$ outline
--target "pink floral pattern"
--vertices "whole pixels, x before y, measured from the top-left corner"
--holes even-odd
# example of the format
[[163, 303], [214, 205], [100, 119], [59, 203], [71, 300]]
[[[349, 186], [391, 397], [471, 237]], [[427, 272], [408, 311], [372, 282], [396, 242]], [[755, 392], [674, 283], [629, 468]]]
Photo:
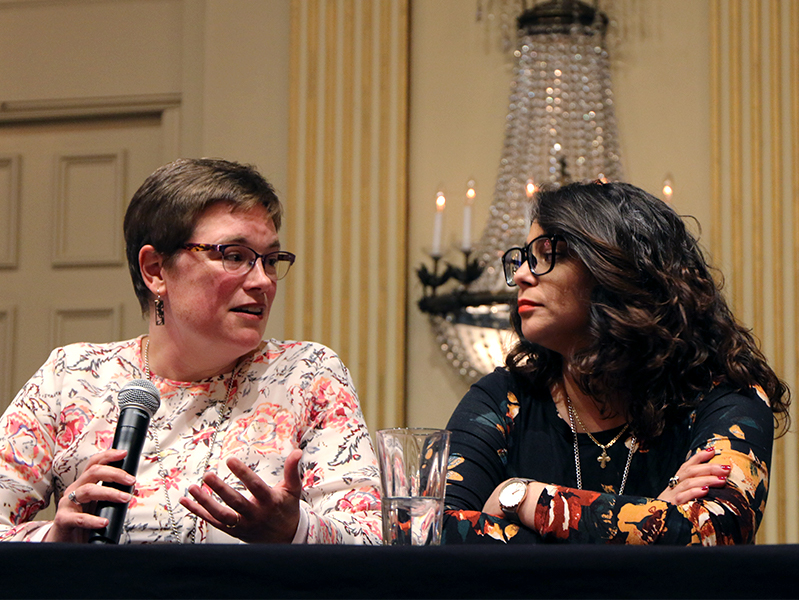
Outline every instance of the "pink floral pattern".
[[[251, 467], [271, 486], [282, 480], [284, 460], [295, 447], [303, 450], [300, 472], [303, 483], [302, 508], [308, 520], [307, 543], [381, 543], [379, 473], [373, 449], [347, 369], [331, 350], [316, 343], [267, 341], [235, 370], [234, 404], [228, 418], [221, 423], [209, 466], [233, 486], [243, 488], [223, 462], [234, 455]], [[111, 446], [119, 410], [116, 402], [119, 390], [130, 380], [143, 378], [139, 338], [111, 344], [75, 344], [54, 350], [49, 359], [19, 393], [0, 421], [0, 540], [29, 541], [46, 522], [32, 521], [38, 511], [62, 496], [64, 489], [78, 477], [90, 456]], [[191, 484], [199, 482], [220, 413], [223, 409], [231, 373], [192, 384], [153, 377], [161, 395], [161, 406], [152, 421], [138, 470], [134, 501], [130, 504], [121, 543], [153, 543], [170, 541], [166, 492], [184, 537], [191, 528], [193, 517], [177, 502]], [[238, 540], [199, 522], [196, 541], [234, 543]], [[160, 477], [154, 435], [158, 435], [167, 482]]]

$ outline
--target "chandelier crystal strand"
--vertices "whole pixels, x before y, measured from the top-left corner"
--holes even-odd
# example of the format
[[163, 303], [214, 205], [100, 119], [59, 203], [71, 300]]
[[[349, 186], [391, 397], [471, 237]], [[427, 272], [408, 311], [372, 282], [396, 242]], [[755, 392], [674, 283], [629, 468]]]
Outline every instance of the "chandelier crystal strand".
[[[508, 349], [500, 341], [511, 339], [508, 317], [513, 294], [506, 284], [499, 259], [508, 247], [523, 245], [529, 229], [528, 214], [529, 207], [528, 182], [558, 186], [572, 181], [623, 180], [611, 84], [610, 61], [605, 44], [606, 17], [583, 2], [547, 2], [549, 13], [535, 12], [544, 5], [537, 5], [520, 16], [514, 53], [515, 65], [511, 82], [503, 146], [493, 198], [485, 228], [472, 254], [483, 268], [482, 274], [468, 286], [470, 292], [488, 292], [497, 296], [497, 302], [483, 306], [467, 306], [444, 316], [430, 316], [442, 351], [466, 380], [474, 380], [500, 364], [490, 357], [503, 356]], [[493, 9], [512, 11], [512, 2], [494, 6], [487, 0], [477, 7], [485, 20]], [[553, 21], [551, 8], [562, 11]], [[494, 346], [486, 350], [480, 344]]]
[[572, 181], [589, 181], [597, 179], [618, 180], [623, 178], [615, 119], [608, 54], [603, 45], [603, 25], [600, 19], [588, 25], [574, 24], [566, 32], [529, 30], [520, 32], [518, 46], [514, 54], [517, 60], [511, 87], [502, 156], [488, 222], [476, 248], [477, 256], [487, 267], [471, 288], [477, 291], [503, 291], [507, 289], [499, 262], [502, 253], [511, 245], [522, 245], [528, 232], [527, 214], [529, 203], [526, 186], [529, 179], [539, 186], [544, 183], [557, 186]]

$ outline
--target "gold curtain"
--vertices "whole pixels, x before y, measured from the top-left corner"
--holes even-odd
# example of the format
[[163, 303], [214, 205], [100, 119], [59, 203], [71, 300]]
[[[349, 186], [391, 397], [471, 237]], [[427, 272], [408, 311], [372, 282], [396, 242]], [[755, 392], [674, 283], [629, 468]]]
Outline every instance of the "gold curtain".
[[[797, 389], [797, 368], [799, 340], [799, 104], [799, 4], [794, 0], [712, 0], [710, 17], [711, 35], [711, 119], [712, 251], [716, 264], [721, 267], [726, 279], [725, 292], [737, 316], [753, 330], [775, 370], [793, 390]], [[768, 510], [757, 540], [762, 543], [796, 543], [799, 539], [799, 496], [797, 488], [799, 455], [795, 430], [776, 442], [771, 472]]]
[[289, 186], [286, 202], [288, 245], [298, 250], [298, 264], [294, 275], [286, 280], [286, 338], [319, 341], [337, 351], [352, 373], [370, 430], [404, 424], [407, 182], [408, 0], [292, 0], [290, 77]]

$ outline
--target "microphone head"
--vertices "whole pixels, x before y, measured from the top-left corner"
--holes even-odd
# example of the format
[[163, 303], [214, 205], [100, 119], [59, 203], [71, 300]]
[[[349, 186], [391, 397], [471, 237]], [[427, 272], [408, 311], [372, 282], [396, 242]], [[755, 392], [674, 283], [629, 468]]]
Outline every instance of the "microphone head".
[[137, 379], [129, 382], [123, 386], [119, 393], [119, 399], [118, 403], [121, 409], [131, 406], [142, 408], [152, 417], [157, 411], [160, 406], [160, 394], [157, 388], [151, 381], [144, 379]]

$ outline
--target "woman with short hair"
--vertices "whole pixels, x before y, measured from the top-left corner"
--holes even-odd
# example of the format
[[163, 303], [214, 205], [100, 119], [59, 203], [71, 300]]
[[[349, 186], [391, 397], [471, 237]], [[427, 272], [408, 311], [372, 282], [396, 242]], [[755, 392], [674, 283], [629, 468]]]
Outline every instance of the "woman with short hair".
[[[296, 258], [280, 245], [281, 205], [270, 184], [252, 167], [217, 159], [180, 159], [155, 171], [136, 192], [127, 210], [124, 226], [129, 266], [138, 299], [149, 322], [149, 334], [131, 340], [106, 344], [73, 344], [57, 350], [21, 390], [0, 421], [0, 539], [85, 542], [91, 532], [104, 528], [109, 520], [94, 513], [98, 502], [127, 503], [127, 515], [119, 543], [209, 543], [213, 542], [380, 543], [379, 475], [375, 456], [349, 373], [335, 353], [318, 343], [262, 340], [279, 279], [285, 276]], [[160, 393], [160, 406], [152, 418], [135, 478], [117, 466], [125, 451], [110, 448], [119, 414], [118, 395], [127, 382], [139, 379], [149, 380]], [[53, 497], [58, 507], [51, 522], [32, 520]], [[101, 483], [134, 486], [131, 494]]]

